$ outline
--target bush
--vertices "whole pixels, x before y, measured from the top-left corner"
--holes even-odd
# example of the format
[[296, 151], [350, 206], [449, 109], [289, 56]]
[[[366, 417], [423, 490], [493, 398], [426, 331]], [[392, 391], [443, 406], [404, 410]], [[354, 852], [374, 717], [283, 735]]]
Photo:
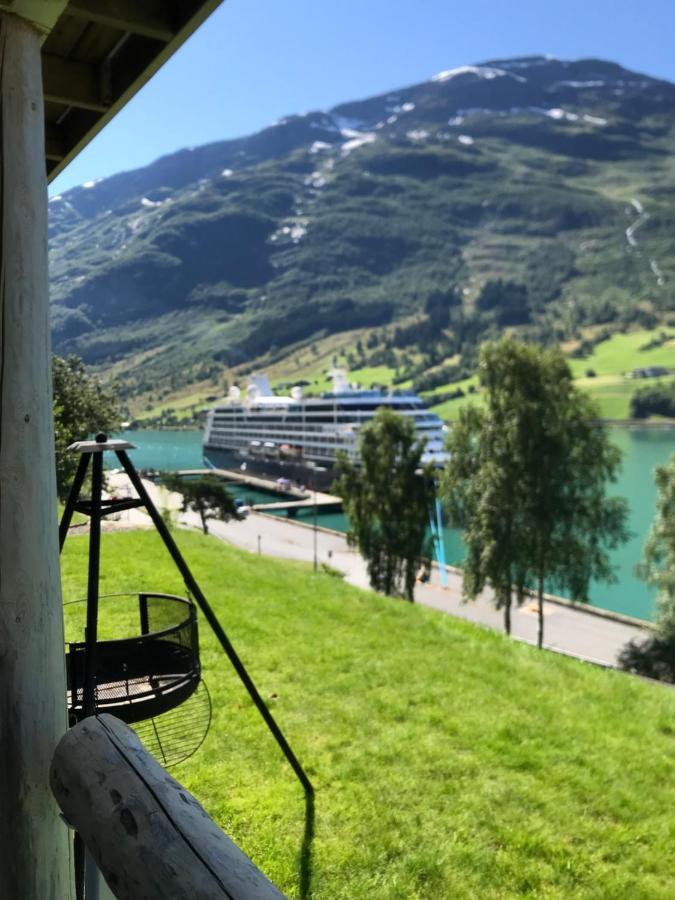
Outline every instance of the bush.
[[632, 418], [643, 419], [653, 415], [657, 415], [675, 418], [675, 382], [664, 384], [660, 382], [654, 385], [647, 386], [637, 391], [632, 397], [630, 403], [630, 414]]
[[675, 640], [655, 635], [642, 642], [632, 640], [622, 649], [618, 657], [619, 666], [623, 669], [632, 673], [666, 682], [675, 684]]
[[590, 368], [585, 371], [585, 376], [589, 378], [593, 378], [596, 377], [596, 373], [594, 369]]

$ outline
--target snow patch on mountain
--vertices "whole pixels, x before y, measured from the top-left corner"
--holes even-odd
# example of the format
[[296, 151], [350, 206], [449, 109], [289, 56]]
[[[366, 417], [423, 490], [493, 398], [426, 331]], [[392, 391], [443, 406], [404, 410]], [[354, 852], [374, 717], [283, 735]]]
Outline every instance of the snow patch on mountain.
[[303, 180], [305, 185], [314, 189], [318, 190], [325, 186], [327, 182], [327, 180], [321, 170], [315, 170]]
[[406, 136], [408, 139], [416, 142], [426, 140], [429, 136], [429, 132], [423, 129], [414, 129], [406, 132]]
[[481, 79], [490, 80], [500, 77], [509, 76], [521, 82], [527, 81], [523, 76], [516, 75], [503, 69], [486, 66], [478, 66], [468, 65], [442, 71], [433, 76], [430, 81], [440, 83], [445, 82], [462, 75], [474, 75]]
[[374, 142], [378, 137], [372, 132], [361, 132], [348, 128], [342, 128], [340, 134], [349, 139], [341, 146], [341, 155], [345, 157], [355, 150], [363, 146]]
[[474, 140], [470, 135], [460, 134], [457, 139], [459, 143], [464, 145], [469, 146], [474, 144]]
[[344, 134], [345, 131], [352, 131], [356, 132], [365, 127], [366, 123], [362, 120], [352, 117], [347, 117], [337, 114], [333, 114], [332, 118], [334, 123], [338, 130]]
[[411, 102], [405, 102], [405, 103], [387, 107], [387, 112], [395, 114], [407, 113], [412, 112], [415, 108], [415, 103]]
[[531, 107], [531, 110], [545, 115], [555, 120], [577, 121], [579, 117], [577, 114], [569, 112], [560, 108], [542, 109], [535, 107]]
[[561, 86], [577, 88], [588, 88], [605, 86], [606, 82], [603, 80], [590, 80], [584, 81], [565, 80], [557, 82], [557, 86]]
[[601, 126], [604, 126], [608, 124], [608, 120], [605, 118], [591, 115], [587, 114], [583, 114], [583, 119], [590, 124]]

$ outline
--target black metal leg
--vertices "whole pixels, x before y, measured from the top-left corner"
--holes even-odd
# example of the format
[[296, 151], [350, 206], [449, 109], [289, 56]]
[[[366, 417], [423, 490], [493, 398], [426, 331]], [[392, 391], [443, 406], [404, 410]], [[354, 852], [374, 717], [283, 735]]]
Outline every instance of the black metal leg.
[[80, 458], [72, 486], [69, 493], [59, 527], [59, 539], [60, 551], [62, 550], [68, 531], [72, 517], [75, 505], [77, 502], [87, 469], [91, 454], [83, 454]]
[[193, 596], [254, 703], [307, 793], [313, 795], [314, 789], [308, 777], [260, 695], [245, 667], [228, 638], [182, 556], [163, 520], [148, 494], [138, 474], [124, 450], [114, 451], [137, 492], [170, 554], [181, 574], [189, 591]]
[[79, 833], [75, 832], [73, 838], [75, 882], [76, 900], [84, 900], [85, 868], [85, 848], [84, 843]]
[[87, 612], [83, 713], [85, 717], [96, 714], [96, 651], [99, 591], [100, 551], [101, 499], [103, 476], [103, 454], [100, 452], [93, 455], [92, 488], [90, 523]]

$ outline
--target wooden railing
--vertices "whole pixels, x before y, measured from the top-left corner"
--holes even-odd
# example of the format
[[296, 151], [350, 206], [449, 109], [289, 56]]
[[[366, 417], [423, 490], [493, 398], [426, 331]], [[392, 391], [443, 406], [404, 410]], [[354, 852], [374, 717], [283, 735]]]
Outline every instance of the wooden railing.
[[87, 718], [68, 731], [58, 744], [51, 767], [50, 780], [52, 790], [68, 822], [80, 835], [113, 894], [119, 900], [167, 900], [225, 900], [278, 900], [283, 897], [247, 857], [218, 827], [192, 795], [160, 766], [129, 727], [109, 714]]

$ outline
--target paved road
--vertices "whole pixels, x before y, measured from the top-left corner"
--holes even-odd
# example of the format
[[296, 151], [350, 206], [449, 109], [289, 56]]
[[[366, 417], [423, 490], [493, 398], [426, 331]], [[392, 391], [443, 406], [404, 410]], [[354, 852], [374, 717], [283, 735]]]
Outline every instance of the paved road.
[[[545, 647], [606, 665], [615, 665], [618, 650], [632, 638], [645, 636], [644, 629], [556, 603], [545, 602]], [[244, 521], [225, 523], [211, 520], [209, 527], [212, 534], [240, 548], [267, 556], [312, 562], [314, 554], [314, 533], [312, 528], [286, 518], [251, 513]], [[461, 576], [450, 571], [448, 587], [440, 587], [438, 571], [434, 571], [430, 583], [417, 585], [415, 593], [416, 602], [479, 624], [500, 630], [504, 629], [502, 613], [493, 608], [491, 591], [487, 590], [472, 604], [461, 603]], [[318, 562], [328, 564], [344, 573], [346, 581], [367, 590], [369, 583], [365, 562], [358, 553], [349, 547], [343, 535], [320, 531], [316, 534]], [[537, 635], [537, 618], [535, 605], [530, 603], [512, 612], [512, 635], [519, 639], [535, 644]], [[128, 514], [129, 524], [147, 524], [147, 516], [134, 509]], [[150, 494], [160, 508], [166, 501], [166, 497], [159, 498], [159, 490], [149, 482], [145, 482]], [[198, 516], [188, 513], [180, 516], [182, 523], [191, 527], [199, 527]], [[178, 498], [173, 494], [171, 506], [176, 507]]]
[[[631, 638], [645, 636], [642, 628], [615, 621], [577, 609], [550, 602], [545, 602], [545, 645], [550, 648], [604, 664], [614, 665], [618, 651]], [[252, 552], [258, 552], [258, 537], [262, 555], [312, 562], [314, 534], [311, 528], [280, 517], [269, 517], [253, 513], [243, 522], [211, 522], [209, 526], [212, 533], [237, 546]], [[461, 603], [461, 576], [450, 571], [448, 588], [440, 587], [438, 571], [434, 571], [430, 584], [418, 584], [415, 593], [416, 602], [482, 625], [503, 630], [503, 614], [493, 608], [491, 591], [486, 591], [472, 604]], [[317, 561], [326, 563], [343, 572], [347, 581], [359, 587], [368, 588], [369, 584], [365, 562], [356, 551], [349, 548], [344, 536], [320, 531], [317, 535]], [[512, 634], [519, 639], [534, 643], [537, 637], [537, 617], [535, 604], [526, 604], [512, 613]]]

